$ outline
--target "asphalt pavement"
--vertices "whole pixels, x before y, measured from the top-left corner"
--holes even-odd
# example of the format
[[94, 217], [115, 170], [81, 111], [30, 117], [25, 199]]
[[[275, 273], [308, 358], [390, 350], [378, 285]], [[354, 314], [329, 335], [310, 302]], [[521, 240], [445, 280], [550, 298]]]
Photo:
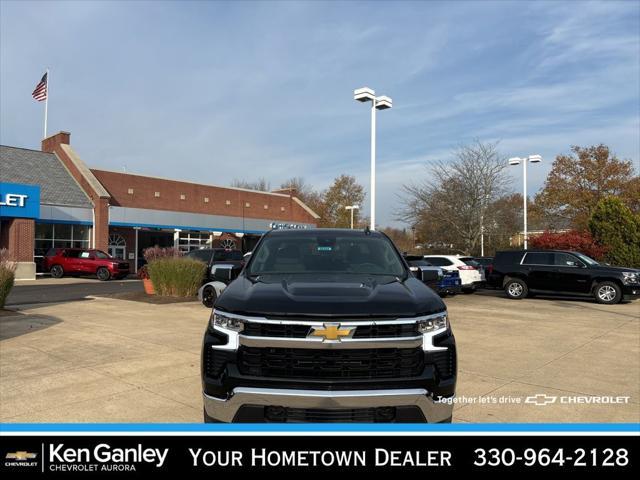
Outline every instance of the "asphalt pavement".
[[142, 283], [136, 279], [112, 280], [104, 282], [91, 278], [69, 278], [55, 279], [48, 277], [41, 277], [36, 280], [30, 281], [21, 281], [16, 283], [7, 300], [6, 307], [21, 305], [64, 302], [86, 299], [89, 296], [109, 296], [114, 294], [143, 291]]

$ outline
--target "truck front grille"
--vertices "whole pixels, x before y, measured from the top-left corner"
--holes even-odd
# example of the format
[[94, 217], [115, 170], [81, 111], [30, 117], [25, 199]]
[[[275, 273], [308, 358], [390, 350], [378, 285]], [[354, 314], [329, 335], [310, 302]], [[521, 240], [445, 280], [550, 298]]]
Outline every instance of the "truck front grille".
[[[244, 326], [243, 335], [248, 336], [260, 337], [297, 338], [305, 338], [311, 330], [311, 326], [298, 324], [274, 324], [254, 322], [247, 322]], [[385, 338], [410, 337], [419, 335], [416, 324], [414, 323], [396, 324], [386, 324], [380, 325], [364, 324], [357, 327], [355, 332], [353, 338]]]
[[239, 350], [238, 365], [241, 374], [252, 376], [309, 379], [367, 379], [390, 378], [408, 378], [420, 375], [424, 368], [424, 355], [421, 348], [405, 349], [321, 349], [265, 348], [243, 347]]
[[216, 378], [220, 377], [229, 359], [229, 355], [227, 351], [213, 349], [210, 345], [206, 345], [204, 352], [203, 365], [206, 376], [212, 378]]
[[368, 423], [381, 422], [391, 422], [395, 419], [396, 411], [395, 407], [373, 408], [335, 409], [331, 410], [327, 409], [309, 409], [285, 407], [265, 407], [265, 418], [270, 422], [297, 423], [315, 423], [338, 422], [364, 422]]
[[450, 347], [445, 351], [433, 352], [428, 355], [426, 361], [434, 365], [439, 376], [444, 379], [452, 377], [456, 371], [455, 357], [456, 358], [454, 349]]

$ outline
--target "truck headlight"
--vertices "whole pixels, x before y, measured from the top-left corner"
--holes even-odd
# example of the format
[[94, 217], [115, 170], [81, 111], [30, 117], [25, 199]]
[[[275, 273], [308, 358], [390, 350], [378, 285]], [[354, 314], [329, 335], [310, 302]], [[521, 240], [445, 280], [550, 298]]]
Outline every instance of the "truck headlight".
[[223, 312], [218, 311], [214, 310], [211, 316], [210, 320], [212, 327], [216, 326], [222, 328], [238, 332], [242, 331], [244, 327], [244, 323], [242, 319], [232, 316], [228, 315]]
[[448, 317], [446, 312], [436, 316], [420, 320], [417, 322], [419, 333], [431, 333], [440, 330], [445, 330], [448, 326]]
[[640, 283], [640, 278], [637, 272], [622, 272], [622, 280], [625, 285], [635, 284]]

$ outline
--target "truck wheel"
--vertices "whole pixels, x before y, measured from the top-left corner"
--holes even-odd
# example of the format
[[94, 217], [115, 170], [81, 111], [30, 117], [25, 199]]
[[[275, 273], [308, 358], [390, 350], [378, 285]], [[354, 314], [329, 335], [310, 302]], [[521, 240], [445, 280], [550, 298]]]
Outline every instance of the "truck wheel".
[[102, 281], [106, 281], [110, 279], [111, 275], [108, 269], [104, 267], [102, 267], [97, 270], [96, 275], [97, 273], [97, 278]]
[[64, 271], [61, 265], [55, 265], [51, 267], [50, 272], [52, 277], [55, 278], [62, 278], [64, 274]]
[[211, 286], [208, 286], [203, 289], [202, 296], [202, 304], [208, 308], [212, 308], [217, 296], [215, 289]]
[[620, 287], [614, 282], [609, 281], [605, 281], [598, 284], [595, 289], [595, 298], [598, 303], [605, 304], [615, 304], [619, 303], [622, 297], [622, 292]]
[[504, 288], [505, 292], [509, 298], [518, 300], [524, 298], [528, 295], [528, 288], [526, 284], [523, 280], [517, 279], [511, 279], [506, 283]]
[[463, 288], [462, 291], [465, 294], [471, 294], [475, 292], [475, 287], [469, 287], [467, 288]]
[[224, 423], [220, 421], [215, 419], [214, 418], [209, 416], [204, 408], [203, 409], [204, 423]]

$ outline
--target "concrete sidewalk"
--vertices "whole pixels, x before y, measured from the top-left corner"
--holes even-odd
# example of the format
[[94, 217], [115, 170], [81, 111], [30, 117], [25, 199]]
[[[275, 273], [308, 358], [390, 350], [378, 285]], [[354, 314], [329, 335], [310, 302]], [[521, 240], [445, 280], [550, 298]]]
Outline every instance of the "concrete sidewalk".
[[[164, 305], [156, 305], [111, 298], [98, 298], [93, 300], [27, 307], [12, 314], [0, 314], [0, 419], [4, 422], [202, 422], [202, 413], [199, 362], [202, 335], [208, 321], [209, 311], [196, 302]], [[640, 422], [640, 303], [604, 307], [588, 301], [536, 299], [511, 301], [494, 294], [474, 294], [447, 299], [459, 351], [458, 398], [475, 399], [473, 403], [457, 405], [453, 415], [456, 422]], [[631, 396], [630, 403], [618, 405], [562, 403], [567, 396], [593, 398], [594, 395]], [[524, 402], [528, 397], [542, 399], [539, 405]], [[505, 399], [520, 399], [520, 403], [502, 403]]]

